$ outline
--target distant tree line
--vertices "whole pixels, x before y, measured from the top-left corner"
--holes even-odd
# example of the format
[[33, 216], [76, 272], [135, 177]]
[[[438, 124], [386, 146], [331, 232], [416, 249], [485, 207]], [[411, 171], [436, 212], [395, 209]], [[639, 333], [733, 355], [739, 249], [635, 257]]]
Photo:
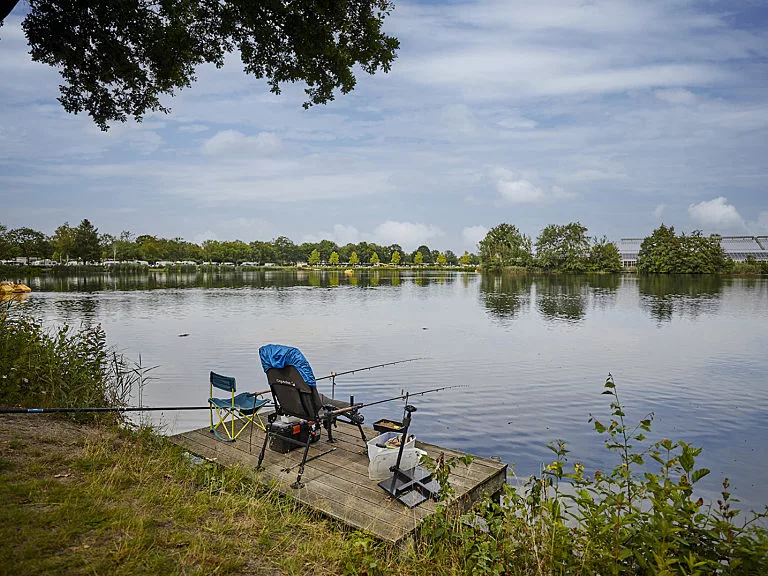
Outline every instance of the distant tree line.
[[[74, 227], [65, 222], [50, 236], [30, 228], [9, 229], [0, 223], [0, 260], [24, 257], [66, 261], [97, 262], [107, 259], [119, 261], [168, 261], [221, 262], [290, 265], [300, 262], [316, 265], [390, 264], [395, 265], [482, 265], [485, 270], [497, 271], [512, 267], [534, 271], [582, 273], [595, 271], [619, 272], [623, 266], [617, 246], [603, 237], [590, 237], [586, 227], [577, 222], [560, 225], [552, 224], [545, 227], [534, 242], [514, 225], [502, 223], [492, 228], [478, 244], [479, 255], [466, 251], [460, 257], [450, 250], [442, 252], [424, 245], [409, 253], [398, 244], [382, 245], [364, 242], [339, 245], [329, 240], [296, 244], [284, 235], [270, 241], [228, 241], [206, 240], [201, 245], [178, 238], [168, 239], [150, 235], [135, 235], [125, 230], [118, 236], [101, 233], [88, 219]], [[731, 271], [734, 263], [724, 252], [717, 236], [704, 237], [698, 230], [689, 235], [676, 235], [674, 228], [662, 225], [642, 241], [637, 264], [638, 271], [648, 273], [714, 273]]]
[[543, 229], [534, 245], [529, 236], [521, 233], [514, 225], [503, 223], [491, 229], [479, 243], [479, 255], [483, 268], [494, 271], [512, 267], [534, 271], [569, 272], [574, 273], [598, 271], [605, 272], [620, 272], [622, 267], [622, 261], [616, 245], [605, 238], [590, 238], [587, 234], [588, 229], [577, 221], [564, 225], [549, 225]]
[[143, 260], [153, 264], [159, 261], [228, 262], [239, 265], [247, 262], [260, 264], [269, 263], [284, 265], [306, 262], [311, 265], [326, 264], [331, 265], [382, 264], [405, 265], [479, 265], [479, 257], [466, 251], [460, 257], [450, 250], [440, 251], [423, 244], [410, 253], [398, 244], [382, 245], [364, 242], [339, 245], [329, 240], [296, 244], [284, 235], [270, 241], [253, 241], [249, 243], [240, 240], [228, 241], [206, 240], [200, 245], [178, 238], [168, 239], [150, 235], [135, 235], [125, 230], [118, 236], [100, 233], [89, 220], [85, 219], [76, 228], [65, 222], [50, 236], [29, 228], [10, 229], [0, 224], [0, 259], [23, 257], [49, 259], [61, 262], [76, 260], [84, 262], [97, 262], [108, 259], [119, 261]]
[[[544, 228], [534, 244], [529, 236], [521, 233], [514, 225], [503, 223], [491, 229], [479, 244], [479, 255], [483, 268], [490, 270], [500, 270], [514, 267], [534, 271], [589, 272], [593, 271], [618, 272], [622, 270], [622, 261], [617, 246], [605, 238], [587, 236], [588, 229], [577, 221], [564, 225], [550, 225]], [[734, 261], [725, 253], [716, 234], [705, 238], [699, 230], [687, 235], [676, 235], [674, 228], [662, 225], [642, 241], [637, 261], [637, 270], [642, 273], [714, 273], [729, 272], [734, 269]], [[768, 268], [748, 262], [741, 267], [746, 271], [751, 264], [759, 273]]]

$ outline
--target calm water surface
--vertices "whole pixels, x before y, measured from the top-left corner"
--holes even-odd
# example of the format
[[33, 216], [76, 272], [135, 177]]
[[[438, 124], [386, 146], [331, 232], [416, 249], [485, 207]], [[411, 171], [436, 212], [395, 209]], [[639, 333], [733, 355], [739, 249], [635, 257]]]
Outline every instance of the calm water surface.
[[[444, 385], [462, 384], [468, 387], [415, 398], [414, 427], [419, 439], [485, 456], [499, 456], [524, 477], [551, 461], [547, 441], [566, 439], [573, 461], [582, 460], [588, 471], [616, 464], [586, 420], [590, 413], [608, 421], [608, 397], [600, 395], [606, 374], [613, 373], [631, 422], [655, 413], [652, 438], [682, 439], [705, 448], [698, 462], [713, 472], [702, 484], [705, 497], [716, 493], [723, 475], [729, 477], [744, 506], [761, 508], [768, 500], [768, 278], [593, 276], [549, 276], [363, 272], [350, 277], [340, 273], [262, 271], [221, 276], [154, 273], [142, 276], [29, 279], [35, 291], [27, 301], [31, 310], [52, 323], [102, 323], [112, 345], [148, 366], [159, 365], [144, 392], [145, 405], [206, 404], [209, 369], [237, 377], [240, 388], [251, 391], [267, 387], [256, 350], [264, 343], [292, 344], [304, 352], [318, 375], [416, 356], [427, 359], [339, 378], [336, 395], [368, 401]], [[207, 425], [207, 412], [154, 414], [169, 433]], [[389, 403], [366, 410], [367, 421], [401, 416], [402, 403]], [[320, 389], [330, 395], [328, 383]]]

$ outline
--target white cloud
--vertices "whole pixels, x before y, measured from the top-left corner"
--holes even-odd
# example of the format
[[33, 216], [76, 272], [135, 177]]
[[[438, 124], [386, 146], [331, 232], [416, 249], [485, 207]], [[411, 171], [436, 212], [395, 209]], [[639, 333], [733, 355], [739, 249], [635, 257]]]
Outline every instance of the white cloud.
[[744, 220], [733, 205], [727, 204], [727, 199], [722, 196], [711, 200], [689, 205], [688, 210], [689, 215], [695, 224], [711, 229], [716, 232], [721, 231], [743, 230], [745, 226]]
[[485, 237], [489, 230], [487, 227], [480, 225], [475, 225], [477, 226], [465, 227], [462, 232], [462, 237], [464, 241], [464, 245], [469, 251], [477, 251], [477, 244]]
[[654, 95], [659, 99], [666, 102], [674, 104], [694, 104], [697, 100], [696, 95], [688, 90], [681, 88], [677, 88], [675, 89], [660, 89], [654, 91]]
[[398, 244], [405, 250], [415, 250], [419, 245], [427, 244], [432, 240], [443, 235], [442, 230], [435, 226], [422, 223], [417, 223], [393, 221], [385, 221], [374, 228], [372, 232], [362, 232], [352, 225], [335, 224], [332, 233], [322, 232], [315, 234], [304, 235], [304, 240], [310, 242], [316, 242], [322, 239], [330, 239], [342, 246], [349, 243], [370, 242], [386, 246], [393, 244]]
[[503, 199], [508, 202], [513, 203], [540, 203], [546, 201], [547, 196], [544, 190], [527, 180], [520, 178], [513, 179], [508, 177], [502, 177], [497, 180], [497, 188]]
[[[764, 235], [768, 234], [768, 211], [761, 211], [758, 215], [757, 220], [748, 222], [748, 228], [750, 232], [756, 235]], [[766, 242], [764, 239], [762, 242], [764, 247], [768, 248], [768, 246], [765, 246]]]
[[535, 121], [518, 115], [505, 118], [497, 123], [500, 127], [511, 130], [520, 129], [530, 129], [534, 128], [539, 124]]
[[238, 217], [218, 223], [224, 231], [222, 234], [226, 239], [231, 240], [239, 239], [248, 242], [256, 239], [263, 240], [271, 239], [277, 236], [278, 232], [271, 223], [261, 218]]
[[656, 219], [660, 219], [662, 216], [667, 205], [663, 204], [659, 204], [655, 207], [654, 211], [654, 215]]
[[567, 199], [575, 197], [574, 193], [568, 193], [558, 186], [553, 186], [549, 192], [525, 178], [520, 173], [502, 168], [496, 168], [493, 172], [496, 179], [496, 187], [501, 196], [502, 200], [515, 204], [535, 204]]
[[196, 244], [201, 245], [204, 241], [208, 240], [212, 240], [219, 241], [220, 239], [217, 234], [210, 230], [206, 230], [206, 231], [196, 234], [193, 236], [191, 241]]
[[335, 224], [333, 228], [332, 238], [334, 242], [341, 246], [351, 243], [358, 243], [361, 236], [359, 230], [355, 227], [351, 225], [347, 225]]
[[209, 130], [209, 126], [202, 124], [184, 124], [186, 125], [181, 125], [178, 129], [180, 132], [195, 133], [203, 132]]
[[226, 130], [218, 132], [212, 137], [204, 142], [202, 146], [202, 152], [207, 155], [227, 155], [231, 156], [256, 155], [266, 155], [279, 151], [282, 146], [282, 142], [276, 134], [269, 132], [261, 132], [254, 136], [247, 136], [241, 132], [234, 130]]
[[386, 221], [376, 227], [373, 232], [373, 240], [378, 244], [386, 245], [397, 243], [407, 250], [412, 250], [423, 244], [427, 244], [431, 240], [444, 234], [441, 229], [433, 225], [429, 225], [422, 223], [417, 223], [393, 221]]

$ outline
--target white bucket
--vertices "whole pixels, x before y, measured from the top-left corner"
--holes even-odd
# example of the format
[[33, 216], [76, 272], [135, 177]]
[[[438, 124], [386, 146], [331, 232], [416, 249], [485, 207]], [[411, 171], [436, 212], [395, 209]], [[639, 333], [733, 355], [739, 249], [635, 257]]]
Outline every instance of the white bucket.
[[[398, 432], [387, 432], [372, 439], [367, 442], [369, 461], [373, 461], [379, 454], [394, 452], [396, 455], [400, 447], [381, 447], [390, 439], [401, 436], [402, 434]], [[415, 447], [415, 435], [409, 435], [410, 440], [406, 443], [405, 448], [406, 449]]]
[[[399, 449], [383, 451], [376, 455], [370, 462], [368, 467], [369, 479], [374, 480], [382, 480], [390, 477], [392, 473], [390, 468], [396, 465]], [[422, 455], [427, 455], [426, 451], [413, 447], [406, 447], [403, 452], [400, 464], [400, 469], [407, 470], [412, 468], [419, 464], [420, 459]]]

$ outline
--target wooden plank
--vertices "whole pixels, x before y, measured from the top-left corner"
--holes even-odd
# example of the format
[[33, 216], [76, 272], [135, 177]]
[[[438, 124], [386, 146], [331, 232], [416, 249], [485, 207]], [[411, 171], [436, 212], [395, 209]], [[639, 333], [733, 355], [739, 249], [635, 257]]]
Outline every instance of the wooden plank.
[[[358, 501], [362, 500], [371, 504], [376, 507], [390, 507], [396, 510], [402, 510], [402, 505], [390, 506], [385, 492], [376, 486], [375, 482], [370, 480], [367, 475], [367, 466], [365, 476], [355, 473], [351, 473], [341, 465], [327, 460], [333, 453], [306, 464], [302, 481], [308, 482], [322, 477], [324, 482], [340, 489], [346, 494], [353, 494]], [[183, 435], [193, 442], [202, 450], [211, 450], [219, 454], [226, 454], [227, 460], [255, 465], [257, 461], [257, 455], [243, 457], [236, 453], [235, 443], [227, 444], [222, 448], [222, 442], [200, 433], [193, 432]], [[283, 468], [300, 462], [300, 457], [290, 459], [286, 462], [285, 455], [269, 452], [268, 456], [277, 455], [283, 463], [271, 462], [266, 456], [263, 464], [274, 474], [285, 480], [284, 484], [289, 484], [294, 481], [298, 472], [298, 467], [294, 468], [288, 473], [283, 472]], [[295, 450], [288, 454], [295, 455], [301, 450]]]
[[[350, 470], [354, 470], [367, 477], [368, 460], [367, 455], [367, 449], [363, 444], [356, 427], [342, 423], [339, 427], [342, 433], [333, 435], [338, 441], [332, 444], [327, 444], [325, 437], [316, 444], [311, 445], [309, 457], [328, 449], [333, 446], [337, 451], [321, 458], [336, 462], [341, 466], [346, 466]], [[489, 473], [495, 473], [500, 469], [504, 469], [505, 465], [488, 460], [492, 467], [476, 467], [474, 461], [469, 467], [459, 464], [453, 471], [449, 479], [457, 492], [461, 493], [462, 489], [469, 488], [473, 485], [484, 480]], [[437, 458], [440, 452], [445, 452], [444, 448], [417, 442], [417, 446], [427, 451], [430, 457]], [[258, 454], [263, 442], [264, 433], [256, 428], [254, 432], [253, 446]], [[237, 441], [228, 445], [249, 453], [248, 444], [244, 444], [244, 433]], [[290, 452], [290, 457], [298, 464], [301, 459], [301, 448]], [[275, 452], [267, 450], [265, 460], [274, 458]], [[345, 451], [352, 459], [339, 461]], [[451, 455], [460, 453], [452, 451]]]
[[[280, 464], [271, 464], [264, 467], [263, 472], [267, 477], [277, 480], [279, 486], [297, 500], [356, 527], [371, 532], [380, 537], [394, 541], [411, 531], [428, 513], [424, 511], [409, 511], [399, 503], [388, 498], [385, 492], [369, 490], [368, 497], [376, 497], [376, 502], [365, 502], [368, 506], [361, 506], [360, 490], [365, 488], [350, 481], [307, 466], [302, 481], [306, 485], [299, 489], [291, 489], [290, 485], [295, 479], [295, 472], [285, 475]], [[186, 434], [178, 440], [184, 447], [196, 453], [214, 454], [217, 462], [227, 465], [243, 464], [242, 460], [231, 450], [231, 446], [199, 434]]]
[[[306, 467], [311, 470], [313, 466], [319, 470], [343, 478], [347, 478], [353, 475], [355, 483], [363, 486], [368, 485], [370, 489], [377, 493], [381, 490], [375, 483], [368, 478], [367, 456], [363, 456], [356, 449], [354, 453], [344, 451], [344, 446], [341, 441], [331, 445], [322, 441], [312, 446], [309, 455], [320, 454], [330, 446], [337, 447], [336, 451], [308, 463]], [[488, 475], [469, 474], [470, 470], [460, 464], [453, 470], [449, 479], [458, 497], [462, 496], [474, 486], [486, 479]], [[255, 465], [257, 454], [260, 449], [261, 442], [257, 443], [258, 447], [254, 454], [251, 448], [243, 442], [223, 443], [217, 440], [203, 429], [194, 432], [200, 435], [204, 444], [211, 442], [221, 450], [222, 444], [228, 450], [233, 450], [239, 452], [243, 461], [252, 460], [251, 464]], [[278, 457], [282, 468], [289, 467], [296, 467], [291, 473], [296, 474], [302, 451], [298, 449], [283, 455], [267, 450], [265, 457], [265, 464], [273, 463]], [[425, 503], [427, 509], [433, 508], [429, 503]]]
[[[297, 490], [290, 487], [296, 477], [303, 452], [300, 448], [284, 454], [266, 450], [262, 471], [264, 477], [275, 481], [279, 490], [300, 502], [356, 528], [367, 531], [381, 539], [396, 542], [417, 529], [423, 520], [435, 512], [437, 505], [434, 501], [428, 501], [410, 510], [391, 497], [373, 480], [369, 479], [367, 450], [356, 426], [340, 422], [333, 435], [337, 442], [328, 444], [325, 430], [321, 440], [310, 447], [309, 458], [332, 448], [336, 449], [306, 464], [302, 481], [305, 486]], [[266, 434], [258, 428], [244, 431], [237, 441], [230, 443], [219, 441], [206, 427], [174, 436], [171, 440], [196, 454], [215, 460], [225, 466], [242, 465], [255, 467]], [[460, 464], [453, 469], [449, 479], [457, 496], [450, 506], [463, 511], [486, 494], [494, 494], [506, 482], [506, 465], [485, 458], [475, 457], [469, 468]], [[417, 441], [417, 446], [427, 451], [430, 457], [435, 458], [442, 452], [447, 457], [464, 455], [464, 453]], [[379, 434], [374, 430], [364, 429], [369, 440]]]
[[[357, 482], [363, 484], [373, 484], [376, 490], [380, 490], [367, 476], [367, 458], [358, 453], [345, 453], [341, 442], [331, 445], [321, 441], [311, 449], [310, 455], [317, 454], [331, 446], [337, 447], [337, 450], [307, 464], [310, 469], [314, 465], [329, 473], [341, 475], [346, 478], [351, 474], [359, 475]], [[450, 479], [458, 497], [487, 478], [487, 474], [477, 477], [477, 471], [473, 474], [469, 474], [466, 467], [459, 465], [453, 470]], [[247, 444], [237, 441], [228, 445], [216, 440], [206, 432], [200, 430], [193, 432], [200, 434], [202, 439], [241, 453], [244, 460], [256, 459], [256, 454], [251, 454]], [[283, 467], [297, 465], [301, 458], [301, 449], [282, 455], [268, 450], [265, 457], [265, 464], [274, 461], [275, 457], [280, 458]], [[495, 473], [507, 467], [494, 462], [497, 466]]]

